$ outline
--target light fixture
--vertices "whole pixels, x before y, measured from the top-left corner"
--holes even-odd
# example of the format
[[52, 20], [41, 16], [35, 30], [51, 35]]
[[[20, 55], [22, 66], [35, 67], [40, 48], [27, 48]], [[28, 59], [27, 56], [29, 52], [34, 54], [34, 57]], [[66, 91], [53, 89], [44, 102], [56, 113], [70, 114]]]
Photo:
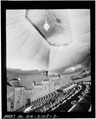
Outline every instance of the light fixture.
[[47, 32], [48, 30], [50, 27], [50, 26], [47, 21], [47, 19], [43, 27]]
[[46, 14], [47, 10], [45, 10], [45, 23], [43, 27], [47, 32], [48, 30], [50, 27], [50, 26], [47, 21], [47, 17]]

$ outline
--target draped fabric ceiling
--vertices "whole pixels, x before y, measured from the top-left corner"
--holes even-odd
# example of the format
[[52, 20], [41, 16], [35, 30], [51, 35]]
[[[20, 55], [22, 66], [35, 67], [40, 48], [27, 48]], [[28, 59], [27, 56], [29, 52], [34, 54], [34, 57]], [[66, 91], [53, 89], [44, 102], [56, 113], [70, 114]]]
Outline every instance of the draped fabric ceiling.
[[[7, 68], [15, 69], [28, 70], [37, 70], [35, 69], [42, 70], [47, 70], [51, 72], [55, 72], [59, 73], [63, 71], [67, 68], [71, 67], [75, 65], [78, 65], [85, 61], [90, 54], [90, 10], [88, 9], [80, 10], [82, 9], [75, 10], [77, 9], [67, 9], [63, 10], [50, 10], [48, 11], [52, 14], [50, 16], [48, 13], [48, 18], [50, 23], [50, 27], [55, 27], [53, 28], [57, 29], [54, 22], [51, 17], [53, 13], [61, 20], [61, 25], [56, 24], [59, 28], [60, 25], [61, 29], [61, 33], [54, 35], [47, 34], [46, 41], [44, 38], [32, 24], [25, 18], [26, 10], [7, 10], [6, 13], [6, 31], [7, 51]], [[30, 12], [29, 17], [32, 22], [36, 24], [39, 29], [41, 23], [42, 26], [42, 21], [44, 21], [45, 14], [45, 10], [30, 10]], [[56, 44], [54, 45], [51, 44]]]

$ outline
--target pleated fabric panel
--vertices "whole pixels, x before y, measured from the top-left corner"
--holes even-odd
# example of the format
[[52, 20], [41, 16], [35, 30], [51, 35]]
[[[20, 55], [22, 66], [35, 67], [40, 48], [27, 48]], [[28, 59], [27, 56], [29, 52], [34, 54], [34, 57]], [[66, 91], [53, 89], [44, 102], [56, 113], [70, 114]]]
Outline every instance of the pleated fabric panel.
[[[46, 40], [42, 37], [42, 36], [36, 29], [25, 17], [26, 10], [7, 10], [6, 14], [6, 30], [7, 50], [7, 67], [10, 68], [26, 70], [32, 70], [37, 69], [44, 70], [48, 70], [51, 72], [59, 73], [70, 67], [83, 62], [90, 54], [90, 10], [88, 9], [80, 10], [82, 9], [75, 10], [77, 9], [69, 9], [65, 10], [53, 10], [49, 12], [53, 14], [55, 14], [57, 18], [61, 19], [61, 26], [60, 23], [54, 23], [54, 21], [52, 21], [52, 28], [56, 24], [57, 27], [54, 29], [58, 29], [60, 26], [60, 33], [52, 36]], [[35, 10], [30, 10], [29, 15], [30, 16], [32, 21], [36, 24], [40, 23], [40, 21], [44, 18], [43, 14], [45, 14], [44, 10], [40, 10], [34, 11]], [[60, 46], [53, 46], [48, 43], [49, 42], [53, 44], [58, 45]]]

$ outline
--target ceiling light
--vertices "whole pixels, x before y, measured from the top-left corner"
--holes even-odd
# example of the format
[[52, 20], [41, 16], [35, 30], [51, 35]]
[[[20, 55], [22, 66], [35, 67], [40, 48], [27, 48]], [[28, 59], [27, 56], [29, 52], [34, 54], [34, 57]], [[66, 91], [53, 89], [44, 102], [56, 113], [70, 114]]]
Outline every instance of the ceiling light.
[[50, 27], [48, 23], [47, 24], [47, 20], [46, 22], [43, 27], [44, 27], [44, 28], [47, 32]]

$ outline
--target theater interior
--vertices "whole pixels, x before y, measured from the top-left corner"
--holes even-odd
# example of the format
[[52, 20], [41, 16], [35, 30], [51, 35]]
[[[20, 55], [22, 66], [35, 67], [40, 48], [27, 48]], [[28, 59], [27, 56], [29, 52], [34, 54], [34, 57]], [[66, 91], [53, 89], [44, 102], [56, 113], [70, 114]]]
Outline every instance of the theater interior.
[[92, 112], [91, 95], [91, 66], [90, 37], [90, 9], [39, 9], [31, 10], [33, 9], [27, 10], [21, 9], [19, 10], [7, 10], [6, 13], [6, 54], [7, 52], [6, 58], [7, 78], [6, 82], [7, 94], [7, 112], [22, 112], [24, 113], [39, 112], [43, 113], [48, 112]]

